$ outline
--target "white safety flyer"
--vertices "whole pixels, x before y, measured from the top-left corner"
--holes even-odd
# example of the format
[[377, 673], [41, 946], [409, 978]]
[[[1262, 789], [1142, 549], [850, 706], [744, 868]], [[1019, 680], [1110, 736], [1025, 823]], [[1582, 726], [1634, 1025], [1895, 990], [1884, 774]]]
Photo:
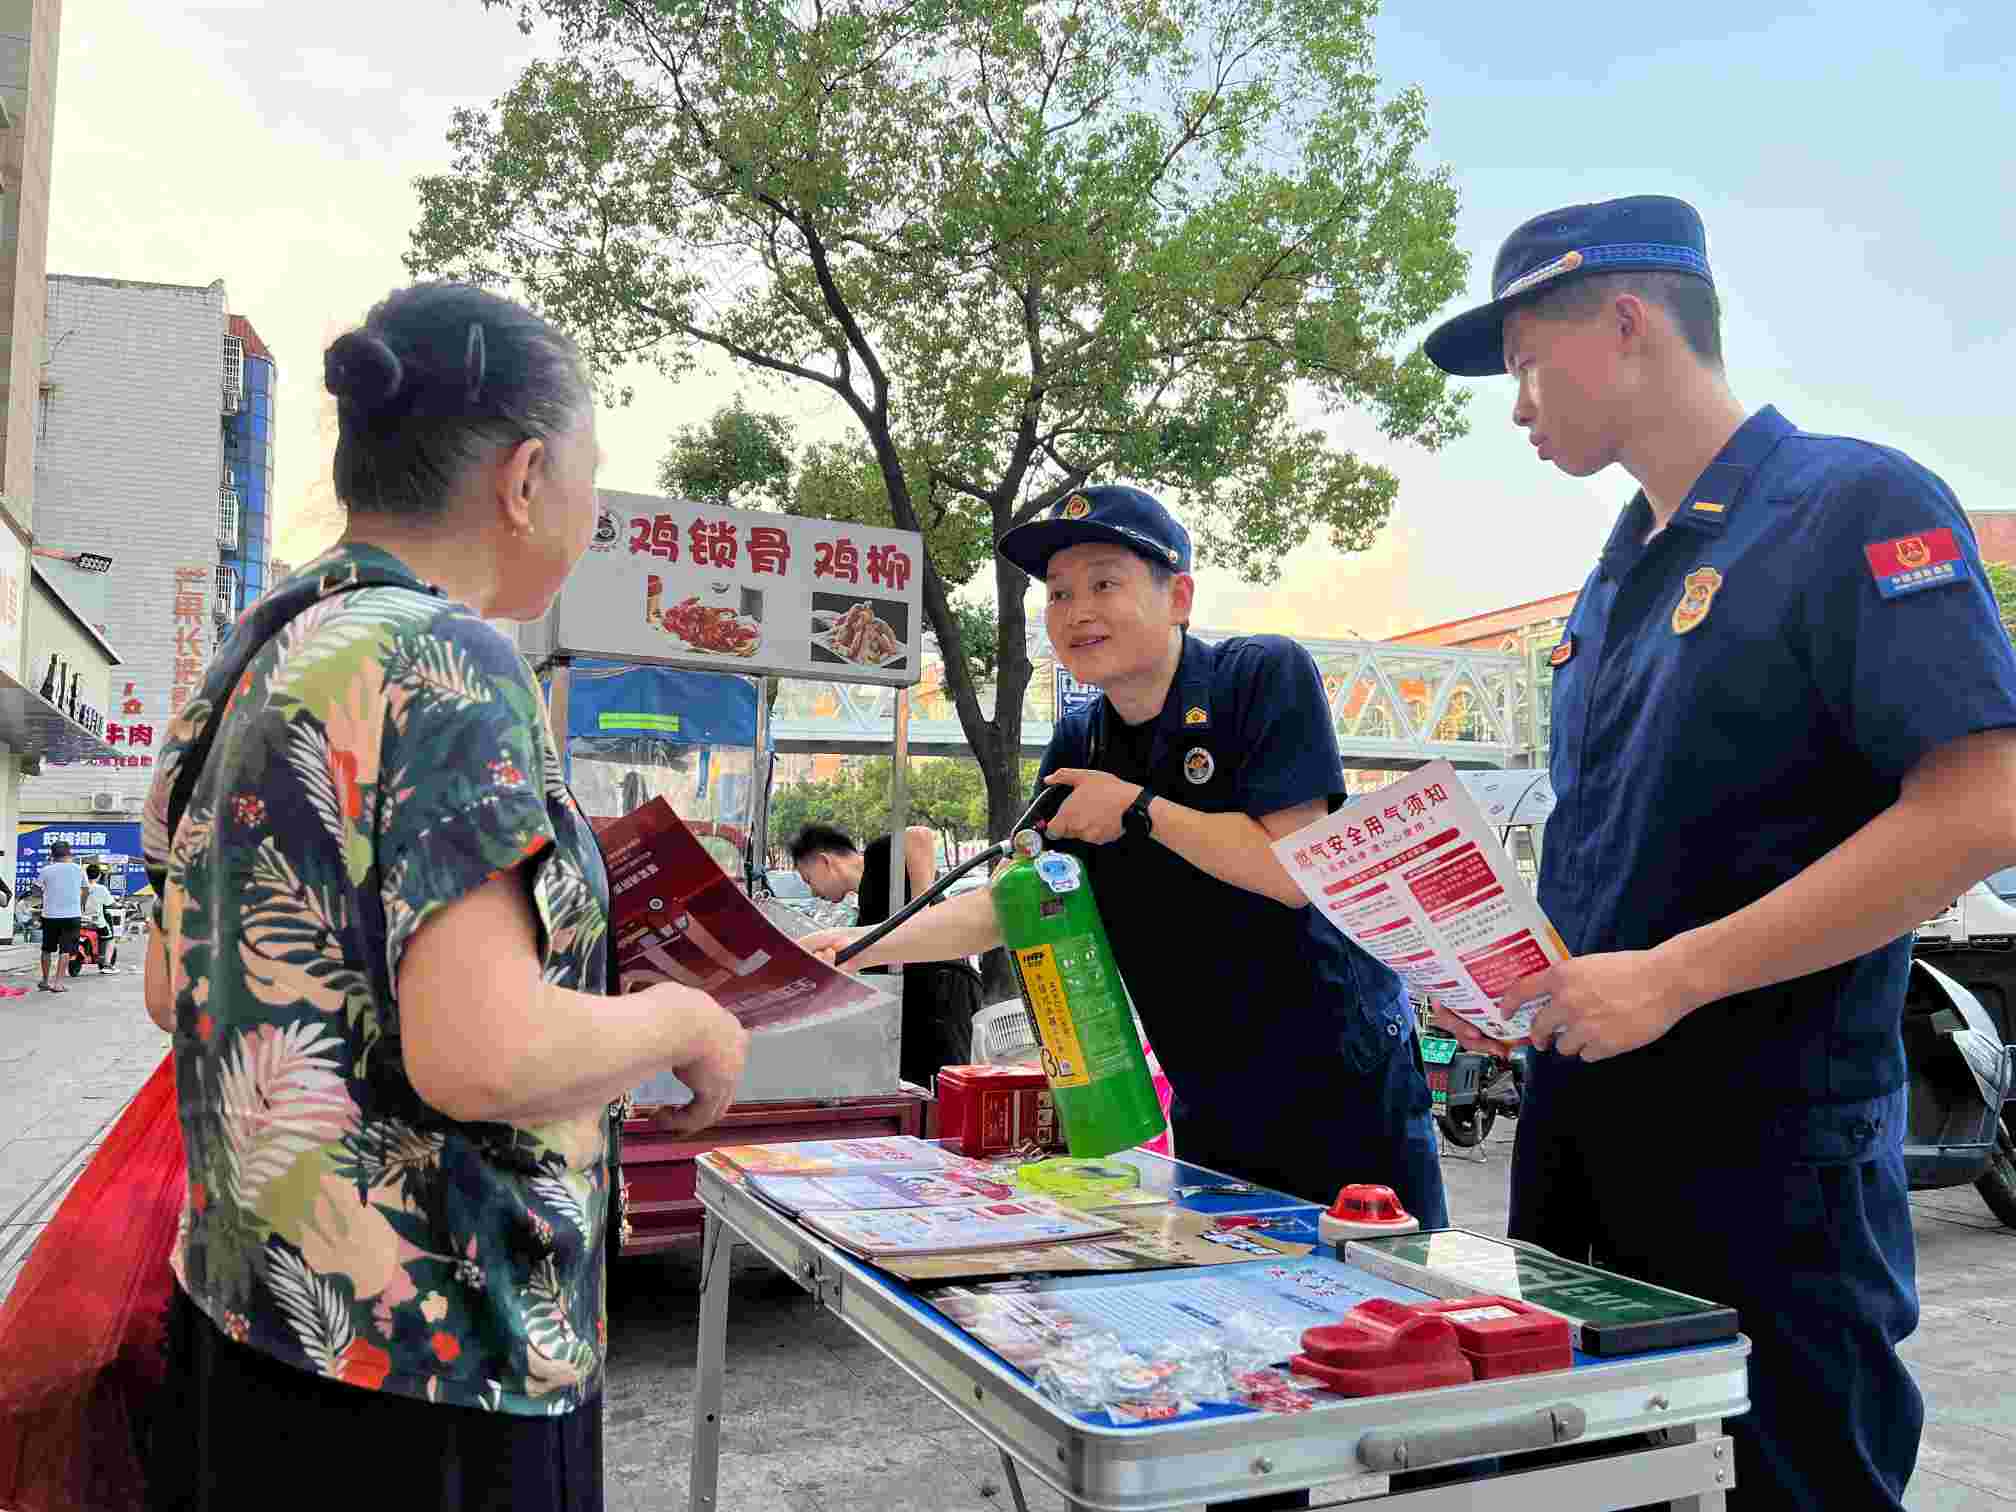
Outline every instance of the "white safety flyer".
[[1516, 983], [1568, 958], [1565, 945], [1528, 890], [1486, 818], [1448, 761], [1437, 761], [1414, 770], [1397, 782], [1348, 802], [1338, 811], [1274, 843], [1278, 858], [1321, 914], [1363, 950], [1392, 968], [1410, 988], [1500, 1041], [1524, 1039], [1542, 1002], [1521, 1000]]

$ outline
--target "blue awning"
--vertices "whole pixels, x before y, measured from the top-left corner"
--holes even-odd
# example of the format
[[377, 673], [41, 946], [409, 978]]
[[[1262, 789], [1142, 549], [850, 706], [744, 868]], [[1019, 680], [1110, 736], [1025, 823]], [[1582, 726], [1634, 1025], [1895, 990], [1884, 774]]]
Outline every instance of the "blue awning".
[[572, 661], [568, 697], [568, 737], [646, 736], [671, 745], [755, 747], [756, 742], [759, 681], [734, 674], [697, 672], [602, 659], [578, 658]]

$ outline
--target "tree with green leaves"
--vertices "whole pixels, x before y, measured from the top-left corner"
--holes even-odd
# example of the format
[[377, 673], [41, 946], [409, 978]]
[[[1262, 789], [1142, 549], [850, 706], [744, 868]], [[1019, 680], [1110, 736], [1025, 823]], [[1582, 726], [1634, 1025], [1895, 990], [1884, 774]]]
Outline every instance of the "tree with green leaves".
[[1996, 602], [2000, 619], [2005, 631], [2010, 634], [2012, 642], [2016, 642], [2016, 566], [1991, 561], [1984, 564], [1990, 588]]
[[785, 507], [791, 502], [793, 429], [782, 417], [751, 412], [739, 395], [733, 403], [716, 411], [706, 425], [681, 427], [660, 466], [659, 485], [676, 496], [741, 507]]
[[[962, 725], [986, 778], [990, 832], [1001, 833], [1027, 797], [1019, 785], [1022, 702], [1030, 676], [1021, 572], [992, 557], [991, 541], [1093, 481], [1133, 481], [1162, 493], [1192, 524], [1201, 557], [1265, 583], [1287, 551], [1316, 535], [1341, 553], [1366, 549], [1392, 510], [1396, 479], [1330, 440], [1321, 415], [1367, 410], [1386, 436], [1434, 448], [1462, 431], [1461, 397], [1405, 338], [1463, 287], [1452, 184], [1416, 159], [1428, 128], [1419, 91], [1382, 94], [1372, 55], [1373, 0], [854, 0], [485, 0], [556, 43], [492, 108], [455, 114], [451, 171], [421, 179], [409, 268], [511, 287], [576, 336], [605, 385], [640, 358], [677, 377], [712, 352], [757, 377], [828, 396], [852, 430], [801, 458], [790, 507], [924, 532], [923, 601]], [[997, 614], [994, 709], [983, 710], [953, 593], [990, 566]]]

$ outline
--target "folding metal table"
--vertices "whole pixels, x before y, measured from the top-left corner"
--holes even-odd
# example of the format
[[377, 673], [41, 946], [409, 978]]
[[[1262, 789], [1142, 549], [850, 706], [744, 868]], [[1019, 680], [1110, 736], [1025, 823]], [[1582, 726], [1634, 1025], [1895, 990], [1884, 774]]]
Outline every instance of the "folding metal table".
[[[1396, 1512], [1595, 1512], [1667, 1501], [1690, 1512], [1720, 1509], [1735, 1479], [1733, 1450], [1721, 1420], [1747, 1411], [1746, 1339], [1602, 1361], [1578, 1354], [1572, 1370], [1359, 1400], [1321, 1395], [1311, 1411], [1288, 1415], [1221, 1405], [1163, 1423], [1118, 1427], [1090, 1414], [1075, 1414], [1039, 1393], [1030, 1379], [931, 1306], [913, 1287], [826, 1242], [745, 1188], [733, 1166], [711, 1153], [699, 1161], [697, 1193], [706, 1210], [690, 1494], [690, 1512], [740, 1512], [716, 1506], [730, 1257], [734, 1243], [746, 1243], [797, 1281], [915, 1382], [996, 1446], [1016, 1512], [1026, 1512], [1020, 1475], [1025, 1472], [1058, 1491], [1074, 1512], [1159, 1512], [1331, 1483], [1327, 1495]], [[1497, 1463], [1483, 1478], [1393, 1492], [1393, 1473], [1480, 1460]], [[1182, 1205], [1213, 1212], [1314, 1211], [1286, 1193], [1231, 1198], [1200, 1195]], [[1139, 1152], [1124, 1156], [1169, 1184], [1196, 1185], [1230, 1181], [1219, 1173]]]

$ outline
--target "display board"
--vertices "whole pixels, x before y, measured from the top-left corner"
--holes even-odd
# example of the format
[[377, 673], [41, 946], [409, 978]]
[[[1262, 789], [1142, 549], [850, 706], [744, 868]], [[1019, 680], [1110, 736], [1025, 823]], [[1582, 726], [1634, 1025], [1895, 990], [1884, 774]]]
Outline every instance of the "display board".
[[48, 847], [59, 839], [68, 842], [78, 863], [98, 862], [106, 868], [105, 884], [115, 896], [139, 896], [149, 889], [141, 846], [141, 826], [139, 822], [88, 823], [80, 820], [41, 824], [17, 823], [15, 891], [37, 882], [49, 860]]
[[532, 650], [559, 655], [585, 654], [697, 669], [910, 686], [920, 680], [923, 636], [921, 590], [925, 558], [921, 534], [602, 489], [593, 543], [569, 577]]

